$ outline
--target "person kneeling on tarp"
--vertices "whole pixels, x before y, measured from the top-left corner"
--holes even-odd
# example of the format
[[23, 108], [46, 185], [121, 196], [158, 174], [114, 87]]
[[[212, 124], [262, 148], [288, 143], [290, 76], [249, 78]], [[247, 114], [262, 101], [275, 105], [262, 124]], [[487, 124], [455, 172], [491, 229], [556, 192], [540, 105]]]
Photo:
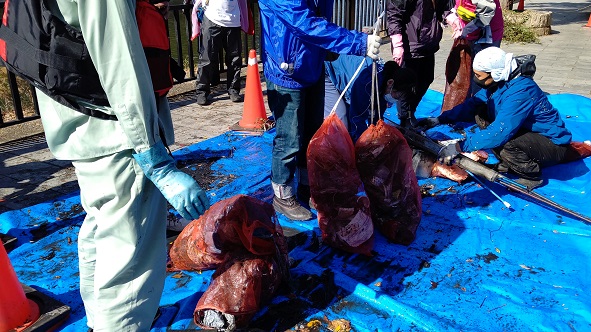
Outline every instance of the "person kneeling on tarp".
[[474, 83], [484, 88], [463, 103], [436, 117], [420, 119], [419, 124], [425, 128], [430, 128], [441, 123], [452, 124], [458, 122], [476, 122], [481, 129], [466, 134], [465, 140], [444, 148], [440, 153], [440, 159], [449, 162], [461, 151], [469, 152], [484, 149], [492, 149], [502, 161], [496, 166], [499, 172], [512, 171], [521, 177], [517, 181], [531, 189], [542, 185], [541, 168], [566, 161], [572, 137], [571, 133], [566, 127], [557, 109], [552, 106], [547, 97], [533, 79], [535, 71], [535, 56], [531, 55], [515, 57], [497, 47], [490, 47], [476, 54], [473, 63]]

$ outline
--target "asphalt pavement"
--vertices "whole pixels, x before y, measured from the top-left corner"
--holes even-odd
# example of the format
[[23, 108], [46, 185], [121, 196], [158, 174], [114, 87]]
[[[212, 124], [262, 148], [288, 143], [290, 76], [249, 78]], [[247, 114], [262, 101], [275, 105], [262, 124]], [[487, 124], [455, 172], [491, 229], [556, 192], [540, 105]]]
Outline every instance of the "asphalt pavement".
[[[535, 79], [542, 89], [549, 94], [570, 93], [591, 97], [591, 28], [585, 26], [589, 19], [591, 8], [589, 1], [560, 1], [548, 2], [531, 0], [525, 2], [525, 10], [552, 11], [552, 34], [541, 37], [539, 43], [522, 44], [516, 43], [502, 43], [501, 48], [516, 55], [533, 54], [537, 57], [536, 62], [537, 70]], [[43, 202], [50, 201], [64, 195], [75, 193], [79, 190], [71, 162], [56, 160], [52, 155], [47, 146], [40, 121], [32, 121], [21, 125], [0, 129], [0, 213], [24, 208]], [[242, 118], [243, 104], [231, 102], [223, 89], [224, 81], [213, 92], [214, 101], [208, 106], [199, 106], [195, 103], [194, 92], [194, 81], [176, 85], [169, 94], [175, 129], [176, 143], [170, 147], [173, 151], [224, 133], [234, 124]], [[453, 42], [450, 29], [446, 29], [441, 44], [441, 49], [436, 55], [436, 73], [431, 89], [443, 92], [445, 85], [444, 75], [446, 59]], [[386, 60], [391, 56], [389, 44], [384, 44], [381, 50], [381, 56]], [[262, 85], [265, 96], [266, 88], [263, 79]], [[246, 77], [243, 69], [243, 84]]]

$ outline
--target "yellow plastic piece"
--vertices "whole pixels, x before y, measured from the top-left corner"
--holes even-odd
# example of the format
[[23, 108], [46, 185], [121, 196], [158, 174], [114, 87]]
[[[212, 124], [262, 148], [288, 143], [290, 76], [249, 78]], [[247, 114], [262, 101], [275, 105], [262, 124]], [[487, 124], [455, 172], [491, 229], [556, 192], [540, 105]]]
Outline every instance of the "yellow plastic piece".
[[458, 6], [456, 10], [457, 12], [458, 17], [460, 17], [463, 21], [468, 22], [469, 22], [476, 18], [476, 14], [462, 6]]

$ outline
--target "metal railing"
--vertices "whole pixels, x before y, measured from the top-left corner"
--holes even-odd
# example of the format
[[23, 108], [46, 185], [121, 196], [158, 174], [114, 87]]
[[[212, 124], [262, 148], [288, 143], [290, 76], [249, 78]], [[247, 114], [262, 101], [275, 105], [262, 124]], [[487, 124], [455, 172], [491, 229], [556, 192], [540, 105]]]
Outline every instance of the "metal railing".
[[[365, 27], [372, 27], [377, 19], [379, 13], [385, 10], [387, 0], [335, 0], [333, 16], [333, 22], [348, 29], [361, 31]], [[385, 21], [383, 21], [380, 28], [381, 30], [385, 29]]]
[[[27, 85], [23, 82], [17, 82], [17, 78], [13, 73], [9, 72], [4, 68], [11, 97], [10, 101], [6, 100], [2, 101], [2, 105], [0, 105], [0, 128], [6, 127], [17, 124], [26, 122], [40, 118], [35, 89], [31, 86], [29, 86], [27, 91], [33, 103], [33, 110], [27, 110], [26, 115], [22, 105], [21, 91], [19, 91], [19, 84]], [[12, 112], [9, 111], [10, 105], [12, 105]]]
[[[198, 59], [198, 51], [199, 43], [190, 40], [191, 32], [191, 5], [170, 5], [168, 30], [172, 56], [188, 73], [188, 77], [178, 83], [196, 79], [196, 63]], [[16, 78], [14, 74], [7, 72], [5, 68], [0, 69], [6, 71], [7, 83], [0, 82], [0, 86], [6, 84], [10, 91], [11, 101], [0, 101], [0, 128], [37, 119], [39, 118], [39, 111], [35, 93], [35, 89], [22, 80]], [[352, 30], [361, 30], [365, 27], [373, 25], [380, 11], [379, 8], [385, 8], [385, 0], [335, 0], [332, 20], [336, 24]], [[249, 50], [255, 48], [260, 55], [260, 33], [259, 10], [257, 0], [249, 0], [253, 10], [255, 27], [255, 35], [249, 35], [243, 34], [243, 65], [247, 64]], [[23, 109], [21, 92], [26, 93], [29, 106]], [[222, 51], [219, 55], [220, 72], [224, 71], [224, 57]], [[0, 1], [0, 11], [3, 12], [4, 1]]]

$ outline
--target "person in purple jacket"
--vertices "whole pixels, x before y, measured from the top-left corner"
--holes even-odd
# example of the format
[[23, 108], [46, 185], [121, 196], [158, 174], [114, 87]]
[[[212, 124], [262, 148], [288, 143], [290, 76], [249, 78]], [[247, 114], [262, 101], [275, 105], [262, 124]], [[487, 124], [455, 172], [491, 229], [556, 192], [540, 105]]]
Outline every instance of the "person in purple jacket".
[[262, 62], [267, 85], [268, 105], [275, 119], [276, 133], [273, 143], [272, 158], [271, 182], [274, 193], [273, 205], [277, 211], [292, 220], [312, 220], [313, 214], [296, 199], [295, 184], [296, 169], [298, 176], [297, 199], [308, 204], [310, 195], [308, 179], [306, 154], [308, 143], [323, 121], [324, 107], [324, 63], [327, 51], [342, 54], [366, 55], [375, 60], [379, 55], [380, 37], [356, 31], [350, 31], [329, 22], [333, 12], [333, 0], [259, 0], [262, 42]]
[[402, 67], [413, 69], [418, 79], [416, 83], [414, 100], [410, 101], [410, 108], [415, 109], [433, 81], [434, 80], [435, 54], [439, 49], [439, 44], [442, 38], [442, 24], [450, 13], [455, 4], [455, 0], [389, 0], [387, 4], [387, 30], [391, 39], [393, 60]]
[[441, 161], [450, 162], [461, 152], [469, 152], [485, 149], [492, 149], [501, 161], [496, 167], [499, 172], [512, 172], [521, 177], [516, 181], [532, 189], [543, 184], [541, 168], [565, 162], [572, 137], [558, 111], [549, 101], [546, 95], [534, 81], [533, 76], [535, 72], [534, 55], [514, 57], [512, 53], [507, 53], [496, 47], [489, 47], [479, 52], [473, 60], [474, 82], [483, 88], [478, 93], [461, 104], [443, 113], [437, 117], [420, 119], [418, 125], [428, 128], [441, 124], [453, 124], [459, 122], [477, 122], [480, 128], [473, 133], [467, 132], [465, 139], [456, 144], [451, 144], [442, 149], [439, 156]]

